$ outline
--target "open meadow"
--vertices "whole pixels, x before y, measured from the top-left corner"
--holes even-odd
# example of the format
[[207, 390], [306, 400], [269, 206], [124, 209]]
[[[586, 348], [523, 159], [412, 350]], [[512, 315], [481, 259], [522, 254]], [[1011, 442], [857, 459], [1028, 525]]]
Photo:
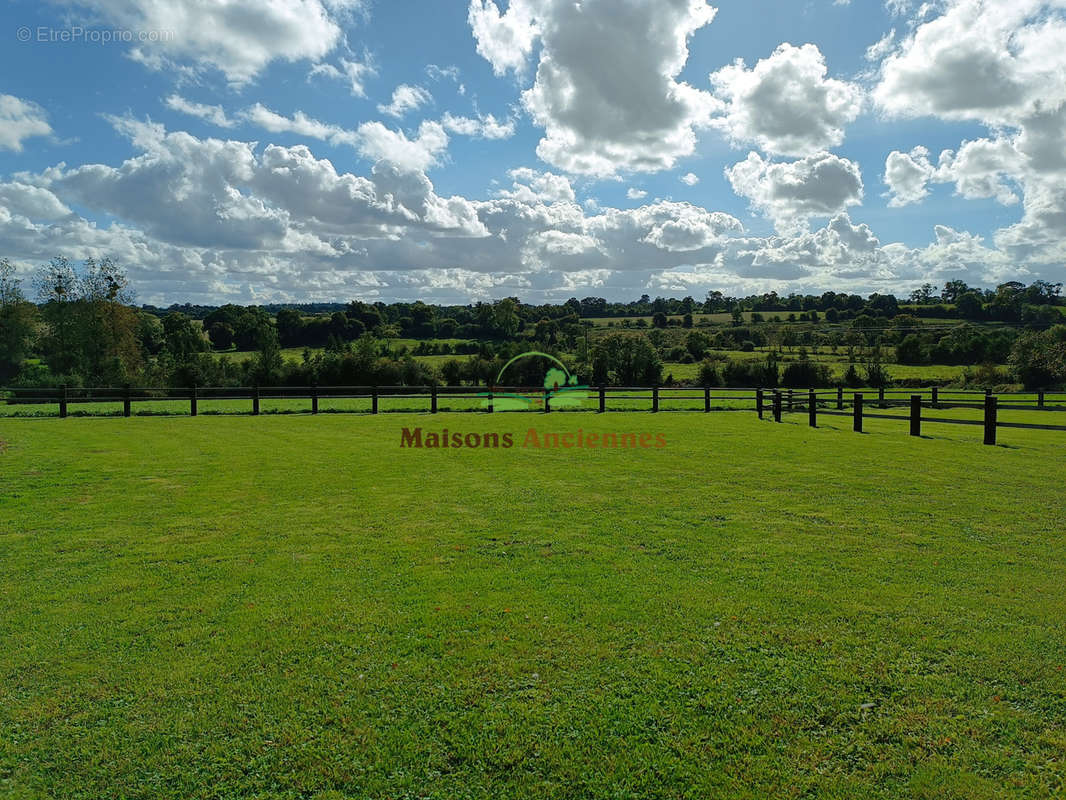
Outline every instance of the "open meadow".
[[[908, 437], [904, 421], [870, 419], [860, 436], [845, 417], [825, 417], [814, 430], [797, 414], [779, 426], [747, 414], [421, 414], [0, 420], [0, 795], [13, 798], [716, 797], [945, 798], [1056, 797], [1064, 791], [1066, 735], [1066, 433], [1005, 429], [996, 448], [981, 445], [981, 428], [928, 424], [923, 438]], [[539, 432], [661, 434], [666, 448], [523, 448], [531, 427]], [[401, 449], [402, 428], [514, 436], [511, 449]]]

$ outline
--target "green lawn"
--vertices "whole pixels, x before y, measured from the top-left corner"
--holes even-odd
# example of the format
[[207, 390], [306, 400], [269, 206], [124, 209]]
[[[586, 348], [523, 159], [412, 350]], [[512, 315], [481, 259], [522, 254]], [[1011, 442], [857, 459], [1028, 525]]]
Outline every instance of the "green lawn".
[[[1059, 797], [1066, 768], [1066, 505], [1066, 433], [1004, 429], [1000, 447], [982, 447], [980, 427], [927, 425], [923, 439], [907, 437], [905, 422], [868, 420], [866, 435], [853, 434], [847, 417], [830, 417], [815, 431], [797, 414], [778, 426], [749, 414], [636, 414], [305, 416], [0, 420], [0, 796], [16, 798], [478, 798]], [[467, 433], [549, 431], [660, 433], [668, 447], [643, 450], [401, 450], [402, 426]]]

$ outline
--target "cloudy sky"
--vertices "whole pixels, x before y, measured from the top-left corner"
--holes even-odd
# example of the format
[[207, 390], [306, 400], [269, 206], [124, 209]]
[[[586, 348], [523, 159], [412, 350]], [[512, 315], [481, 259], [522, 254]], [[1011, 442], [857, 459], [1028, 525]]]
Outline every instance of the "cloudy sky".
[[447, 303], [516, 295], [527, 302], [593, 295], [612, 299], [725, 292], [907, 291], [923, 283], [961, 279], [976, 285], [1066, 278], [1066, 0], [810, 0], [721, 2], [677, 0], [0, 0], [0, 254], [28, 272], [54, 255], [112, 257], [127, 268], [143, 303], [422, 299]]

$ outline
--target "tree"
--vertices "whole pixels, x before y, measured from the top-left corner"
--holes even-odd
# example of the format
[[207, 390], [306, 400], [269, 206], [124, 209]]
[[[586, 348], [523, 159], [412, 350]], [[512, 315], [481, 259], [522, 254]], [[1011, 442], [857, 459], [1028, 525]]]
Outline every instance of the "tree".
[[34, 340], [37, 324], [37, 308], [27, 301], [22, 293], [19, 280], [16, 276], [14, 268], [6, 258], [0, 261], [0, 381], [7, 381], [18, 373]]
[[663, 329], [667, 327], [668, 321], [667, 315], [662, 311], [657, 311], [653, 314], [652, 321], [653, 327]]
[[1027, 388], [1045, 388], [1066, 382], [1066, 325], [1058, 325], [1046, 331], [1025, 333], [1016, 340], [1010, 354], [1008, 362], [1012, 370]]
[[961, 296], [971, 291], [970, 287], [963, 281], [959, 280], [953, 280], [946, 283], [941, 292], [941, 299], [946, 303], [956, 303]]
[[191, 355], [206, 351], [208, 344], [204, 337], [201, 323], [188, 317], [180, 312], [172, 312], [163, 319], [163, 325], [167, 351], [177, 360], [181, 361]]
[[38, 300], [42, 304], [41, 313], [47, 325], [47, 332], [42, 342], [43, 355], [47, 364], [55, 375], [66, 375], [74, 373], [79, 365], [79, 355], [77, 345], [75, 310], [74, 304], [77, 299], [78, 279], [67, 257], [54, 257], [47, 266], [41, 268], [36, 279]]
[[980, 319], [983, 315], [983, 305], [982, 298], [975, 292], [967, 292], [956, 298], [957, 311], [960, 318], [973, 320]]
[[208, 337], [213, 347], [217, 350], [227, 350], [233, 346], [234, 340], [234, 330], [228, 325], [221, 322], [216, 322], [208, 329]]
[[693, 316], [691, 313], [687, 313], [683, 316], [682, 325], [683, 328], [693, 328]]
[[592, 350], [593, 381], [600, 385], [611, 383], [618, 385], [643, 386], [657, 386], [662, 380], [662, 363], [658, 352], [645, 335], [638, 334], [612, 333], [598, 340]]

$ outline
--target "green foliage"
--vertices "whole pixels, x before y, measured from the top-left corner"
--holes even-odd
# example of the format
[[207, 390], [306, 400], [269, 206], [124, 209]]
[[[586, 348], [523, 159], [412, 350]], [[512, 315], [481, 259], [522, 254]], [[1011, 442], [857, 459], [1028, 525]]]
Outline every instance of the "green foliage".
[[1009, 358], [1009, 365], [1020, 381], [1028, 388], [1046, 388], [1066, 383], [1066, 325], [1058, 325], [1046, 331], [1028, 333], [1019, 337], [1015, 342]]
[[613, 384], [618, 385], [647, 386], [659, 385], [662, 378], [662, 362], [658, 352], [646, 336], [638, 334], [612, 333], [598, 340], [592, 350], [593, 382], [597, 385]]

